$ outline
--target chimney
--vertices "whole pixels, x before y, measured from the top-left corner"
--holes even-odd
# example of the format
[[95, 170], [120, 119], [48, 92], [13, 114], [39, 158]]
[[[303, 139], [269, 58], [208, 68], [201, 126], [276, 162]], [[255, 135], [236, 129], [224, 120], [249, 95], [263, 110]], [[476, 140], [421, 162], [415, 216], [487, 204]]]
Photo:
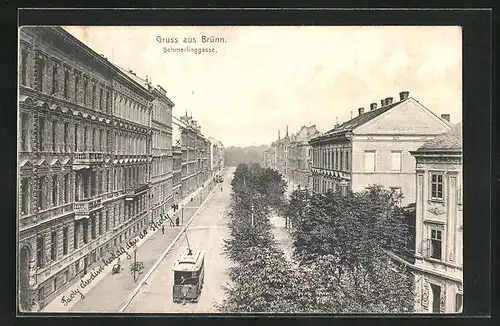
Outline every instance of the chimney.
[[409, 96], [409, 92], [407, 91], [403, 91], [399, 93], [400, 97], [400, 101], [407, 99]]
[[375, 103], [371, 103], [370, 106], [370, 110], [373, 110], [377, 108], [377, 103], [373, 102]]
[[336, 119], [336, 125], [339, 125], [339, 121], [337, 116]]
[[385, 105], [385, 99], [381, 99], [381, 107], [384, 107]]
[[387, 105], [388, 105], [392, 104], [393, 100], [393, 98], [391, 97], [389, 97], [385, 99], [386, 106]]
[[359, 115], [362, 115], [364, 112], [364, 108], [358, 108]]
[[450, 122], [450, 114], [441, 114], [441, 117], [442, 119], [447, 121]]

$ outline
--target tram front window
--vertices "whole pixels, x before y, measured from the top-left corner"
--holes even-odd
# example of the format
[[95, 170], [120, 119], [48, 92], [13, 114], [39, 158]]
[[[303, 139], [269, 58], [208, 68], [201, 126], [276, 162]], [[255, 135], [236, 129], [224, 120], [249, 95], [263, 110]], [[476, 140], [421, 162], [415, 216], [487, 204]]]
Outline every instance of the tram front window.
[[174, 284], [177, 285], [196, 285], [198, 281], [198, 279], [196, 276], [196, 272], [175, 272], [174, 277]]

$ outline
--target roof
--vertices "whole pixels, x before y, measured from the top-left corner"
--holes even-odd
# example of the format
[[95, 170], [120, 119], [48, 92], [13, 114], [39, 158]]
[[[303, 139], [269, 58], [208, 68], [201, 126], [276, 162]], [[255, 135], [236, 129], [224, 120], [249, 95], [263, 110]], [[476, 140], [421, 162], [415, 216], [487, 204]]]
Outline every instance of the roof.
[[377, 109], [370, 110], [347, 121], [335, 127], [324, 134], [325, 136], [328, 135], [342, 133], [351, 131], [356, 128], [368, 122], [378, 116], [384, 113], [409, 99], [404, 99], [404, 100], [381, 107]]
[[204, 252], [199, 250], [192, 252], [192, 255], [189, 255], [189, 249], [187, 249], [180, 258], [176, 262], [173, 267], [173, 271], [197, 271], [202, 267], [204, 259]]
[[444, 133], [437, 136], [431, 140], [423, 144], [417, 151], [434, 150], [462, 150], [462, 121], [452, 127], [450, 130]]

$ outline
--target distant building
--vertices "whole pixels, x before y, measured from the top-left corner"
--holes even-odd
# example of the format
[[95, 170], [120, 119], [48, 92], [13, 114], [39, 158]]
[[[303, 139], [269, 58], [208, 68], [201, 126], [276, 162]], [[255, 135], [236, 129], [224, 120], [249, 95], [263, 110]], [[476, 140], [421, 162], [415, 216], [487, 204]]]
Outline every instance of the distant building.
[[289, 179], [298, 185], [311, 188], [312, 186], [311, 169], [311, 147], [309, 143], [311, 139], [320, 135], [321, 133], [316, 129], [316, 125], [309, 126], [302, 126], [300, 130], [296, 134], [292, 135], [288, 150], [288, 165], [287, 163], [288, 170], [287, 174]]
[[209, 137], [210, 147], [210, 165], [211, 177], [214, 177], [216, 175], [220, 174], [220, 173], [224, 167], [224, 146], [221, 142], [217, 140], [212, 137]]
[[416, 159], [416, 250], [414, 267], [416, 290], [416, 301], [415, 308], [416, 312], [433, 313], [453, 313], [462, 311], [463, 293], [463, 190], [462, 145], [462, 124], [458, 123], [449, 131], [427, 142], [417, 150], [410, 152]]
[[181, 177], [182, 175], [181, 182], [182, 183], [180, 192], [182, 197], [192, 192], [206, 181], [210, 177], [209, 164], [210, 142], [201, 134], [201, 126], [192, 117], [188, 116], [186, 111], [186, 114], [178, 119], [174, 117], [172, 122], [179, 128], [181, 135]]
[[449, 115], [444, 115], [440, 118], [413, 98], [409, 97], [409, 92], [401, 92], [399, 101], [394, 104], [392, 96], [381, 101], [381, 107], [377, 109], [377, 103], [370, 104], [370, 110], [364, 113], [364, 108], [358, 108], [359, 115], [348, 121], [337, 126], [320, 136], [314, 138], [309, 142], [312, 147], [313, 161], [312, 171], [313, 175], [313, 190], [322, 193], [332, 189], [360, 191], [375, 184], [400, 191], [404, 194], [403, 205], [415, 202], [415, 172], [414, 168], [415, 160], [410, 151], [415, 150], [425, 142], [450, 129]]

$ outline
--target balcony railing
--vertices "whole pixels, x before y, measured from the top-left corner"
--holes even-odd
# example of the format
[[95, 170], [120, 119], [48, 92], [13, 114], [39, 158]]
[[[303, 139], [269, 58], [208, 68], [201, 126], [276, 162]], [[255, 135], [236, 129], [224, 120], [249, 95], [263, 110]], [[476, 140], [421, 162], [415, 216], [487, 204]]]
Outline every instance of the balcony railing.
[[128, 187], [126, 188], [126, 192], [125, 199], [127, 200], [131, 200], [135, 198], [138, 194], [146, 190], [150, 187], [150, 183], [146, 183], [141, 185], [133, 187]]
[[93, 199], [86, 199], [77, 201], [76, 200], [74, 204], [75, 218], [76, 220], [85, 218], [89, 218], [91, 212], [97, 209], [102, 208], [102, 203], [101, 198], [97, 198]]
[[104, 157], [103, 153], [91, 152], [76, 152], [74, 158], [74, 164], [89, 164], [93, 163], [102, 162]]

